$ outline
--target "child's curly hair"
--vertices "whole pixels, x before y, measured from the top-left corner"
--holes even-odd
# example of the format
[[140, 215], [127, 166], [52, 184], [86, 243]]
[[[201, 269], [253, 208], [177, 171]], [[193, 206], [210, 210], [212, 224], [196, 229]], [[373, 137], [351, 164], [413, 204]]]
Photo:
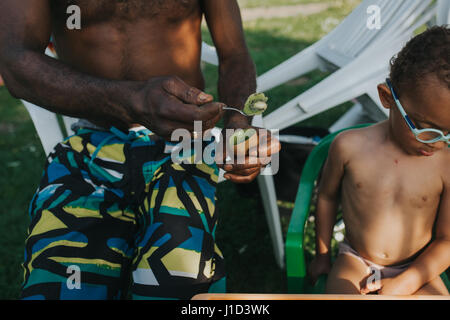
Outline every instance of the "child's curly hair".
[[431, 28], [411, 39], [400, 52], [397, 56], [393, 57], [390, 62], [391, 66], [390, 78], [397, 93], [400, 97], [402, 91], [410, 88], [415, 85], [420, 85], [424, 76], [431, 74], [435, 74], [441, 82], [450, 89], [450, 30], [448, 26], [435, 26]]

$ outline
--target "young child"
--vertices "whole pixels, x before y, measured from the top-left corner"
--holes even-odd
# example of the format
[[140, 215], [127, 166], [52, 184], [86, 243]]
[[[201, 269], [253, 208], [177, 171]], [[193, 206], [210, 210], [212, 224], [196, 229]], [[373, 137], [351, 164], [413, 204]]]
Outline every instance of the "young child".
[[[450, 30], [446, 27], [434, 27], [412, 39], [391, 63], [390, 79], [378, 86], [379, 96], [384, 107], [390, 110], [388, 120], [363, 129], [345, 131], [338, 135], [331, 146], [320, 184], [316, 216], [316, 256], [310, 265], [309, 272], [314, 282], [320, 274], [329, 273], [327, 283], [327, 293], [356, 294], [412, 295], [449, 294], [440, 276], [450, 265], [450, 38]], [[342, 207], [346, 238], [339, 246], [339, 254], [331, 269], [330, 246], [333, 228], [339, 203]]]

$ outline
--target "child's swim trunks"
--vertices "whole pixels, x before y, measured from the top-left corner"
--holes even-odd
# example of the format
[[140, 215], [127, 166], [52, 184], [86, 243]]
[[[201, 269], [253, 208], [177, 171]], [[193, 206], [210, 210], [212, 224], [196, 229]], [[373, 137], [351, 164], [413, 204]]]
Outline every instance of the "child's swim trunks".
[[[127, 298], [129, 289], [135, 299], [174, 298], [188, 299], [197, 293], [224, 291], [225, 275], [223, 257], [215, 243], [217, 216], [215, 208], [215, 194], [219, 171], [216, 165], [198, 164], [179, 164], [172, 162], [171, 155], [164, 152], [169, 143], [145, 129], [130, 131], [126, 133], [116, 130], [112, 132], [80, 128], [75, 134], [56, 146], [53, 152], [49, 155], [40, 185], [30, 205], [31, 224], [26, 242], [22, 298], [35, 299], [104, 299]], [[207, 145], [211, 142], [203, 142], [203, 148]]]
[[375, 271], [380, 272], [381, 278], [391, 278], [396, 276], [406, 270], [410, 266], [412, 262], [396, 266], [382, 266], [374, 263], [360, 256], [358, 252], [352, 248], [346, 240], [343, 240], [339, 245], [339, 254], [345, 254], [353, 257], [361, 261], [364, 265], [368, 267], [370, 271], [369, 273], [373, 273]]

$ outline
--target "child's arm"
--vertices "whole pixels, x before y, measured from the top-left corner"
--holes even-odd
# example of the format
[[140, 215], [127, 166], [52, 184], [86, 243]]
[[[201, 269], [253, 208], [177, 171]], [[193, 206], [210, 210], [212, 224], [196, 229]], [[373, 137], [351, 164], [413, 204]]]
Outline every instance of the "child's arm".
[[344, 173], [345, 161], [344, 157], [347, 153], [345, 150], [345, 143], [343, 137], [345, 134], [338, 135], [330, 146], [329, 155], [324, 167], [321, 180], [319, 187], [319, 192], [315, 217], [316, 241], [316, 255], [309, 269], [310, 277], [313, 283], [314, 283], [319, 275], [330, 272], [331, 266], [331, 240], [339, 202], [339, 194], [341, 182]]

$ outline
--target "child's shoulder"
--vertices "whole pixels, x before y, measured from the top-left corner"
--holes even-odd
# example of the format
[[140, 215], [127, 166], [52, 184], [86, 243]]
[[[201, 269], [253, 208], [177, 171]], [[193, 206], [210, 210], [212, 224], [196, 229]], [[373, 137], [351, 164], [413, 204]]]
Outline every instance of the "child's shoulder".
[[380, 137], [382, 128], [381, 128], [380, 124], [377, 124], [366, 127], [358, 128], [346, 130], [339, 133], [335, 138], [332, 145], [335, 149], [344, 152], [350, 152], [353, 150], [360, 150], [369, 143], [373, 143], [374, 141], [378, 140], [377, 137]]
[[348, 140], [352, 140], [353, 142], [357, 142], [365, 139], [374, 134], [374, 127], [378, 125], [370, 125], [370, 126], [358, 128], [350, 129], [341, 132], [336, 136], [335, 140], [342, 141]]
[[384, 134], [384, 130], [383, 123], [378, 123], [367, 127], [351, 129], [340, 132], [333, 141], [330, 147], [330, 155], [334, 156], [344, 163], [348, 163], [354, 159], [359, 158], [359, 155], [364, 154], [370, 154], [382, 145], [381, 141]]

